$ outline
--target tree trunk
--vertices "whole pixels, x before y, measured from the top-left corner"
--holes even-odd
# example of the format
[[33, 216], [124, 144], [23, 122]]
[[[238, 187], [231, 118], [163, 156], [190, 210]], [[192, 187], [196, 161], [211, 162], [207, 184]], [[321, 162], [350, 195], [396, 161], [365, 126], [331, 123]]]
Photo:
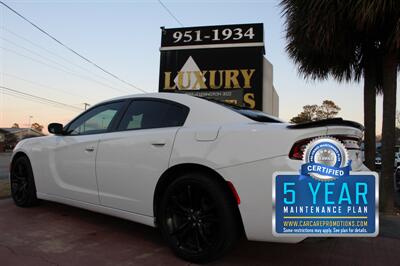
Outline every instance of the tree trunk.
[[394, 53], [389, 53], [384, 55], [383, 62], [383, 114], [382, 137], [382, 166], [381, 175], [382, 193], [380, 197], [383, 201], [380, 202], [384, 212], [390, 213], [394, 211], [394, 167], [395, 145], [395, 127], [396, 105], [396, 98], [397, 58]]
[[369, 59], [366, 63], [364, 74], [364, 124], [365, 128], [364, 137], [364, 148], [365, 164], [371, 171], [375, 171], [375, 164], [376, 142], [376, 78], [374, 62]]

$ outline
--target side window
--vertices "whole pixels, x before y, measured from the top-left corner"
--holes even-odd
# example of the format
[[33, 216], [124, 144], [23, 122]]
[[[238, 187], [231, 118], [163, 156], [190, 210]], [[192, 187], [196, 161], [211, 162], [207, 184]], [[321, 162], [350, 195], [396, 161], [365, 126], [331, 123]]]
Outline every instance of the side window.
[[162, 101], [148, 100], [134, 100], [130, 105], [127, 110], [117, 130], [147, 129], [151, 128], [174, 127], [183, 125], [189, 112], [189, 108], [172, 103]]
[[76, 135], [91, 134], [102, 133], [106, 132], [109, 128], [113, 119], [114, 119], [117, 113], [123, 106], [123, 102], [113, 102], [115, 103], [106, 104], [96, 107], [88, 111], [70, 124], [68, 128], [68, 135]]

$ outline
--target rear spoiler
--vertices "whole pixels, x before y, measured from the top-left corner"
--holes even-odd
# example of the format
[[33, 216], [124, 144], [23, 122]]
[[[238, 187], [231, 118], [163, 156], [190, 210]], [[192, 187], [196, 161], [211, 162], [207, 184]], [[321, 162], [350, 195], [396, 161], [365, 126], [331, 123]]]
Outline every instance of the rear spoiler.
[[364, 126], [356, 122], [347, 120], [343, 120], [342, 118], [332, 118], [330, 119], [321, 120], [317, 121], [314, 121], [288, 125], [287, 128], [292, 129], [299, 129], [310, 128], [328, 126], [346, 126], [356, 128], [362, 131], [364, 130]]

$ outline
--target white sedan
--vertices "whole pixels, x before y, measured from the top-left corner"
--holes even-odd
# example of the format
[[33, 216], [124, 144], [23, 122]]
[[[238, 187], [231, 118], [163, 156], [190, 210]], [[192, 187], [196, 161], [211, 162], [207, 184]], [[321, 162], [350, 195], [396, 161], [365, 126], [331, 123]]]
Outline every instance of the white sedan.
[[239, 235], [244, 232], [249, 240], [277, 242], [299, 242], [304, 238], [292, 237], [274, 237], [272, 233], [272, 176], [275, 171], [299, 171], [305, 146], [314, 138], [320, 136], [334, 136], [343, 142], [349, 151], [353, 171], [364, 170], [358, 145], [362, 136], [362, 125], [340, 119], [334, 119], [295, 125], [285, 123], [262, 112], [238, 107], [181, 94], [155, 93], [118, 98], [101, 103], [84, 112], [65, 126], [55, 123], [49, 125], [49, 131], [55, 135], [23, 140], [15, 148], [12, 158], [10, 178], [12, 186], [12, 195], [16, 205], [25, 207], [35, 205], [39, 199], [54, 201], [119, 217], [159, 228], [171, 248], [179, 256], [192, 262], [206, 262], [217, 258], [230, 249]]

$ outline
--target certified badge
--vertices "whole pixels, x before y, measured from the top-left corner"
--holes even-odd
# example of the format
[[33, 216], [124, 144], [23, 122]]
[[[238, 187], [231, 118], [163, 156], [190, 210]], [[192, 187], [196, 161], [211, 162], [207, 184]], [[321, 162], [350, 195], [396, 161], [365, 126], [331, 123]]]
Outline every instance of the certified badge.
[[301, 177], [310, 176], [319, 181], [330, 181], [344, 176], [348, 176], [351, 169], [351, 160], [348, 159], [349, 157], [346, 149], [340, 141], [332, 137], [325, 137], [321, 138], [318, 138], [309, 143], [305, 149], [303, 159], [304, 163], [301, 168]]

